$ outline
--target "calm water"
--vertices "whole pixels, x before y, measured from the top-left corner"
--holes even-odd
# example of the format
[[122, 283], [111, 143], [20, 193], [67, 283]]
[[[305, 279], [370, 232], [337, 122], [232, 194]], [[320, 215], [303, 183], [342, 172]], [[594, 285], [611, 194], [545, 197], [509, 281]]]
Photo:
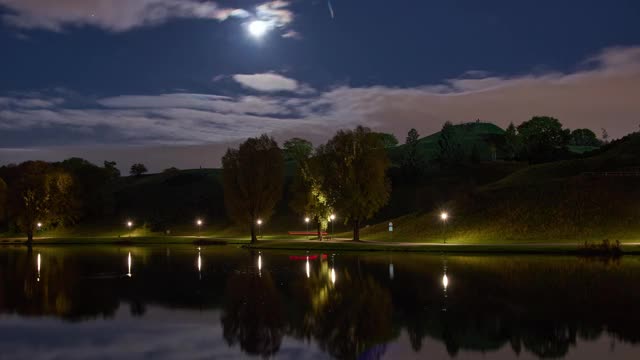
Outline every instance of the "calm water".
[[278, 252], [254, 252], [227, 247], [128, 247], [95, 248], [81, 247], [12, 248], [0, 247], [0, 359], [35, 359], [140, 358], [165, 359], [269, 357], [291, 359], [424, 359], [513, 359], [561, 358], [572, 359], [640, 359], [640, 258], [626, 257], [618, 261], [607, 262], [565, 257], [499, 256], [458, 256], [407, 254], [315, 254]]

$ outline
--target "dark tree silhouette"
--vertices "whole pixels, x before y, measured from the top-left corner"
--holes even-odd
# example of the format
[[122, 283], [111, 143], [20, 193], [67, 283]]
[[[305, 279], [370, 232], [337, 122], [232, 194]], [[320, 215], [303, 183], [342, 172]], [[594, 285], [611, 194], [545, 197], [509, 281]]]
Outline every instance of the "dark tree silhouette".
[[47, 163], [39, 161], [30, 161], [19, 165], [14, 169], [14, 177], [9, 185], [9, 202], [10, 216], [27, 235], [28, 244], [32, 243], [34, 234], [38, 223], [60, 223], [71, 222], [78, 216], [79, 200], [73, 196], [72, 189], [74, 182], [72, 176], [64, 170]]
[[367, 128], [359, 126], [354, 130], [340, 130], [329, 142], [318, 149], [318, 155], [320, 163], [323, 168], [323, 188], [327, 193], [330, 202], [340, 213], [345, 222], [351, 222], [353, 229], [353, 241], [360, 241], [360, 228], [363, 221], [371, 217], [388, 202], [390, 195], [390, 183], [387, 177], [386, 172], [390, 165], [388, 156], [380, 137], [373, 133]]
[[535, 163], [553, 160], [557, 157], [559, 153], [565, 149], [570, 137], [570, 130], [562, 128], [562, 124], [556, 119], [551, 117], [541, 116], [543, 117], [534, 117], [518, 126], [518, 134], [522, 142], [523, 146], [524, 155], [530, 162]]
[[242, 350], [252, 355], [260, 355], [266, 358], [274, 355], [279, 351], [286, 329], [283, 302], [271, 276], [268, 272], [260, 274], [254, 273], [239, 274], [229, 277], [225, 293], [224, 311], [221, 317], [224, 338], [229, 345], [239, 344]]
[[438, 159], [443, 167], [461, 164], [464, 159], [465, 154], [457, 131], [453, 124], [447, 121], [443, 126], [439, 136], [438, 144], [439, 146], [439, 150]]
[[148, 172], [148, 171], [145, 165], [141, 163], [135, 163], [137, 164], [133, 164], [130, 169], [130, 175], [135, 176], [140, 176]]
[[289, 161], [293, 161], [297, 163], [309, 158], [313, 151], [313, 147], [312, 143], [305, 139], [299, 138], [293, 138], [284, 142], [283, 147], [284, 152], [285, 156], [285, 160]]
[[275, 140], [267, 135], [262, 135], [261, 137], [248, 139], [236, 149], [229, 148], [222, 159], [223, 169], [223, 181], [225, 205], [231, 218], [240, 224], [250, 224], [251, 236], [251, 243], [257, 242], [256, 231], [256, 223], [257, 219], [266, 220], [271, 216], [275, 206], [282, 194], [284, 171], [284, 162], [282, 152]]

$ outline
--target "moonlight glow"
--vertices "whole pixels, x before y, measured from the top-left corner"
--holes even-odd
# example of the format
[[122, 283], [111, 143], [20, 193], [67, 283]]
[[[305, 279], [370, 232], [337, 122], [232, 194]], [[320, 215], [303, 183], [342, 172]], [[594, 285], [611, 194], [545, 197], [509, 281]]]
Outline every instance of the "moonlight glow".
[[261, 37], [268, 31], [269, 27], [268, 23], [264, 21], [259, 20], [255, 20], [250, 23], [248, 27], [249, 33], [253, 36], [257, 38]]

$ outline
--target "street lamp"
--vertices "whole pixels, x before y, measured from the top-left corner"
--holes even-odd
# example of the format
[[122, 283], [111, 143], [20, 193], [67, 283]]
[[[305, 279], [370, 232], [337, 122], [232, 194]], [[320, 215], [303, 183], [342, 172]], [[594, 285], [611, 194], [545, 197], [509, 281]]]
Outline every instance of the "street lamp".
[[331, 238], [333, 241], [334, 231], [334, 221], [336, 217], [334, 214], [331, 214], [329, 218], [329, 220], [331, 223], [331, 227], [332, 229], [331, 234]]
[[445, 235], [446, 230], [446, 226], [449, 215], [447, 212], [441, 212], [440, 217], [441, 220], [443, 224], [443, 244], [446, 244], [446, 233]]
[[197, 219], [196, 222], [197, 227], [198, 225], [198, 236], [200, 236], [201, 228], [203, 224], [203, 221], [201, 219]]
[[263, 222], [261, 221], [263, 220], [259, 219], [257, 220], [257, 224], [259, 228], [259, 237], [262, 238], [261, 230], [261, 226]]
[[126, 224], [129, 231], [129, 237], [131, 237], [131, 231], [133, 224], [133, 222], [131, 221], [127, 221], [127, 223]]
[[308, 240], [309, 238], [309, 226], [310, 218], [308, 217], [307, 216], [304, 220], [306, 224], [306, 229]]
[[40, 222], [38, 222], [37, 225], [38, 230], [40, 230], [42, 227], [42, 223]]

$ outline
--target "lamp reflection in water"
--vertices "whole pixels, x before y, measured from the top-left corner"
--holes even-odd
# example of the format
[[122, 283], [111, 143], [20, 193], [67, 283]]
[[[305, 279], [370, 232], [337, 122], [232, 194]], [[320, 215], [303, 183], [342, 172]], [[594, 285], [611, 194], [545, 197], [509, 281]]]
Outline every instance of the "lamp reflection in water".
[[41, 281], [40, 280], [41, 266], [41, 256], [39, 252], [37, 255], [37, 282]]
[[310, 278], [310, 269], [309, 256], [307, 256], [306, 261], [306, 274], [307, 278]]
[[261, 252], [259, 252], [258, 260], [258, 264], [259, 276], [261, 276], [262, 265], [262, 261]]
[[447, 275], [447, 263], [446, 259], [443, 259], [443, 269], [444, 273], [442, 278], [443, 294], [444, 297], [443, 302], [443, 307], [442, 311], [447, 311], [447, 298], [448, 296], [447, 291], [449, 283], [449, 279]]
[[390, 256], [389, 271], [389, 276], [390, 280], [393, 280], [395, 275], [394, 270], [394, 268], [392, 256]]
[[127, 261], [128, 267], [128, 271], [127, 275], [128, 277], [132, 277], [132, 271], [131, 273], [132, 265], [132, 261], [131, 252], [129, 252], [128, 255]]
[[201, 280], [202, 261], [201, 254], [201, 249], [202, 248], [198, 247], [198, 248], [197, 267], [199, 275], [199, 280]]
[[334, 286], [336, 281], [335, 263], [335, 254], [332, 254], [332, 258], [331, 263], [332, 261], [331, 274], [331, 281]]

